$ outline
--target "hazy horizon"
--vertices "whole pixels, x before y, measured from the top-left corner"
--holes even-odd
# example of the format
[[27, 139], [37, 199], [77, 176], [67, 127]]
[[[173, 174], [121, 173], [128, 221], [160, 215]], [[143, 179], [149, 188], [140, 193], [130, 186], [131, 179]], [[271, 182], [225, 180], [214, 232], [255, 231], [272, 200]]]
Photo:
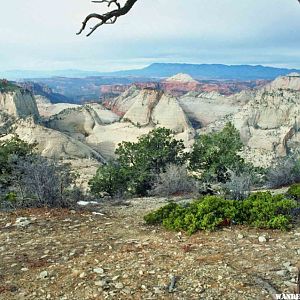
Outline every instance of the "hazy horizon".
[[19, 0], [11, 0], [2, 5], [2, 15], [0, 21], [0, 71], [19, 70], [51, 71], [71, 69], [104, 72], [119, 70], [141, 68], [155, 62], [207, 64], [214, 63], [232, 65], [242, 64], [280, 67], [300, 69], [300, 7], [296, 0], [222, 0], [190, 0], [188, 5], [183, 0], [174, 0], [138, 1], [129, 15], [120, 18], [115, 25], [103, 27], [90, 37], [76, 35], [83, 19], [88, 12], [101, 12], [101, 6], [87, 1], [78, 1], [74, 4], [72, 0], [44, 2], [36, 0], [28, 0], [20, 5]]

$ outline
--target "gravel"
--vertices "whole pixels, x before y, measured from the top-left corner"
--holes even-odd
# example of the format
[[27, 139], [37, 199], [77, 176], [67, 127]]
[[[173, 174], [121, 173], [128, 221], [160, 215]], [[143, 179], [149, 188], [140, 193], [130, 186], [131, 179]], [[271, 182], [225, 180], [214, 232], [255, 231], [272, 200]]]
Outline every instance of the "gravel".
[[[299, 225], [289, 232], [257, 229], [239, 226], [221, 229], [214, 232], [199, 232], [191, 236], [181, 233], [167, 231], [160, 227], [146, 226], [143, 221], [143, 216], [148, 212], [166, 203], [166, 199], [148, 199], [135, 199], [120, 206], [106, 204], [92, 209], [100, 214], [87, 211], [51, 210], [42, 209], [18, 211], [11, 213], [0, 213], [0, 299], [11, 300], [41, 300], [45, 299], [72, 300], [107, 299], [212, 299], [272, 299], [269, 290], [291, 293], [295, 287], [295, 272], [300, 257], [296, 254], [300, 247]], [[32, 221], [24, 227], [12, 226], [5, 227], [7, 223], [15, 224], [17, 218], [25, 218]], [[258, 238], [267, 236], [269, 238], [262, 242]]]

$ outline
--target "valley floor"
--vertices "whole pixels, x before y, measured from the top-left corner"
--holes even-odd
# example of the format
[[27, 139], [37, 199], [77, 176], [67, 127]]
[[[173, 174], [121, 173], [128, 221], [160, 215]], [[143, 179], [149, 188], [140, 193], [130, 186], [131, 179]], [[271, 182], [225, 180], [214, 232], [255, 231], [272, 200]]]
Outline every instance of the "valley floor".
[[[0, 299], [28, 299], [32, 300], [53, 299], [68, 300], [101, 299], [261, 299], [272, 299], [267, 290], [274, 288], [278, 291], [292, 291], [295, 280], [297, 264], [300, 260], [300, 226], [289, 232], [266, 231], [241, 227], [227, 228], [214, 232], [200, 232], [190, 237], [179, 233], [166, 231], [162, 228], [145, 226], [142, 218], [147, 212], [164, 204], [165, 199], [136, 199], [125, 205], [103, 205], [88, 211], [48, 210], [43, 209], [19, 211], [12, 213], [0, 213]], [[27, 217], [29, 221], [25, 226], [15, 226], [18, 217]], [[172, 276], [176, 277], [175, 287], [169, 291]], [[266, 236], [267, 240], [259, 242], [258, 237]]]

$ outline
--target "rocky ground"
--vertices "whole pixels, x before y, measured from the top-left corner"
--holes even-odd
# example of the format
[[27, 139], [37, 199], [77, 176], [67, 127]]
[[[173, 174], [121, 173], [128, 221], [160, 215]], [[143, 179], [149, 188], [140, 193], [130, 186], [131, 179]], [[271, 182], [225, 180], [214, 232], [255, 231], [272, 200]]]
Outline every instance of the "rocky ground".
[[162, 228], [146, 226], [143, 221], [143, 215], [165, 203], [165, 199], [137, 199], [121, 205], [100, 205], [88, 211], [50, 210], [43, 209], [18, 211], [13, 213], [0, 213], [0, 299], [28, 299], [32, 300], [53, 299], [67, 300], [102, 299], [272, 299], [271, 294], [277, 292], [292, 292], [296, 282], [297, 266], [300, 260], [300, 226], [296, 225], [292, 231], [288, 232], [258, 230], [245, 227], [226, 228], [215, 232], [200, 232], [190, 237], [183, 233], [169, 232]]

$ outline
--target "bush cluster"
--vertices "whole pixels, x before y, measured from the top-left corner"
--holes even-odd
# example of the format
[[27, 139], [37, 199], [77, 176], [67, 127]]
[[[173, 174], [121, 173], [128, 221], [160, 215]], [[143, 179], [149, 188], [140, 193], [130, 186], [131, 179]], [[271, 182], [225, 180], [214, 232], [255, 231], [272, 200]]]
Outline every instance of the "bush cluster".
[[267, 183], [269, 187], [274, 188], [278, 188], [299, 182], [300, 182], [300, 164], [299, 155], [300, 154], [297, 153], [290, 155], [279, 160], [274, 166], [270, 167], [267, 171]]
[[124, 142], [119, 145], [116, 151], [117, 159], [99, 168], [95, 177], [89, 183], [92, 193], [99, 195], [107, 193], [111, 196], [122, 195], [126, 194], [142, 196], [148, 195], [154, 184], [158, 175], [165, 172], [168, 165], [172, 164], [179, 166], [184, 164], [186, 160], [185, 148], [182, 141], [174, 139], [174, 135], [171, 130], [164, 128], [158, 128], [145, 135], [141, 136], [136, 143], [128, 142]]
[[[130, 195], [144, 196], [151, 195], [171, 195], [199, 191], [204, 185], [207, 190], [211, 190], [211, 185], [230, 181], [233, 173], [240, 176], [246, 172], [250, 175], [255, 172], [251, 165], [245, 163], [238, 153], [242, 147], [242, 143], [238, 132], [230, 122], [220, 132], [203, 135], [197, 137], [191, 153], [187, 153], [182, 140], [176, 140], [172, 131], [165, 128], [159, 128], [155, 129], [148, 134], [140, 137], [136, 143], [128, 142], [124, 142], [119, 145], [116, 151], [116, 160], [108, 163], [108, 164], [99, 168], [96, 175], [90, 182], [90, 186], [92, 193], [99, 195], [106, 193], [112, 196], [125, 194]], [[242, 185], [240, 182], [239, 187], [249, 190], [249, 185]], [[247, 194], [247, 191], [241, 191], [242, 194]]]
[[294, 185], [290, 186], [286, 194], [287, 196], [288, 197], [293, 199], [299, 202], [300, 202], [300, 184], [292, 184]]
[[291, 226], [293, 210], [299, 207], [296, 201], [288, 199], [283, 195], [272, 196], [270, 192], [260, 192], [252, 195], [243, 201], [233, 200], [227, 200], [221, 197], [213, 196], [207, 196], [197, 201], [187, 204], [182, 205], [174, 203], [170, 203], [156, 211], [150, 213], [143, 218], [147, 224], [161, 224], [167, 229], [180, 231], [181, 230], [185, 231], [189, 234], [192, 234], [199, 230], [214, 230], [219, 227], [236, 224], [255, 226], [253, 227], [287, 230]]
[[34, 152], [34, 145], [30, 145], [22, 141], [17, 136], [10, 140], [0, 143], [0, 208], [10, 209], [22, 207], [60, 207], [65, 208], [70, 207], [74, 207], [79, 199], [78, 198], [82, 196], [82, 192], [76, 187], [75, 182], [76, 176], [71, 170], [70, 165], [55, 161], [42, 157]]
[[240, 173], [246, 166], [244, 159], [239, 154], [243, 146], [238, 130], [229, 122], [221, 131], [199, 136], [196, 140], [189, 158], [190, 162], [189, 168], [193, 171], [201, 174], [201, 180], [212, 183], [226, 183], [230, 178], [230, 171]]

